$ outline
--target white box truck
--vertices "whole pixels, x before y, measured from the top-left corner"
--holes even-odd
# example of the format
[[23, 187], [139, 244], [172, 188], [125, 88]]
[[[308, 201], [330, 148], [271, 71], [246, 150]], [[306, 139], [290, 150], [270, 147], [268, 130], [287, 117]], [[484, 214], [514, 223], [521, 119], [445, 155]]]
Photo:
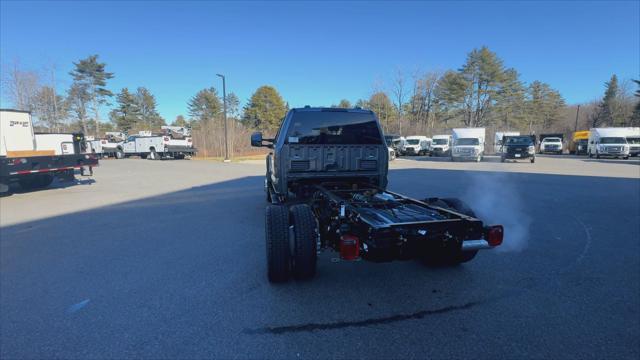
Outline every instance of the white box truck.
[[475, 160], [476, 162], [480, 162], [484, 156], [485, 148], [485, 128], [457, 128], [452, 130], [453, 145], [451, 155], [451, 161], [464, 160]]
[[626, 137], [627, 141], [629, 145], [629, 156], [640, 156], [640, 127], [635, 127], [633, 128], [629, 128], [629, 132]]
[[[83, 175], [85, 170], [92, 172], [92, 167], [99, 165], [96, 155], [82, 153], [82, 145], [85, 137], [81, 134], [34, 134], [31, 116], [30, 112], [8, 109], [0, 109], [0, 193], [8, 193], [11, 184], [17, 183], [24, 189], [44, 188], [51, 184], [55, 177], [68, 179], [73, 178], [75, 169], [79, 169]], [[72, 140], [69, 144], [67, 140]]]
[[502, 150], [503, 141], [505, 136], [519, 136], [521, 132], [507, 131], [505, 132], [496, 132], [494, 138], [494, 154], [501, 154]]
[[431, 156], [451, 156], [452, 136], [450, 135], [436, 135], [432, 137], [431, 148]]
[[611, 127], [609, 128], [592, 128], [590, 131], [588, 147], [587, 153], [590, 158], [594, 157], [598, 158], [605, 157], [611, 157], [627, 159], [629, 158], [630, 148], [626, 138], [629, 133], [631, 128], [617, 128]]

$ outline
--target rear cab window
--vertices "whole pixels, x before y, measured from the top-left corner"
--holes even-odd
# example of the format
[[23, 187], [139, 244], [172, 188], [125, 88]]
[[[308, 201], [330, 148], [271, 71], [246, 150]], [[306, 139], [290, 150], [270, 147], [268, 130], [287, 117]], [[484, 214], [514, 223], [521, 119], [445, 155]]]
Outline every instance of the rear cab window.
[[349, 145], [372, 144], [379, 145], [384, 144], [383, 138], [373, 113], [362, 111], [328, 111], [298, 111], [293, 114], [286, 134], [285, 141], [286, 144], [315, 144], [328, 145], [332, 144], [341, 145], [351, 144]]

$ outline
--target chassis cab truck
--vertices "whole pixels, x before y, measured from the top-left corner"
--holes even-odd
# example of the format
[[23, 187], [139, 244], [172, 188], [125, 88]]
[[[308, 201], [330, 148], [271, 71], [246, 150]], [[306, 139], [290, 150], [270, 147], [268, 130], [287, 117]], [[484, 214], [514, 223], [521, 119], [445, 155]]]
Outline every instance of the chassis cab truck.
[[94, 155], [82, 153], [82, 145], [84, 138], [82, 134], [34, 134], [31, 116], [29, 112], [6, 109], [0, 109], [0, 193], [8, 192], [11, 183], [17, 183], [24, 189], [44, 188], [51, 184], [56, 176], [67, 179], [72, 178], [75, 170], [80, 170], [83, 175], [87, 168], [91, 173], [91, 168], [98, 165], [98, 160]]
[[503, 229], [501, 225], [487, 226], [461, 200], [431, 198], [415, 199], [387, 190], [388, 150], [378, 119], [372, 111], [359, 109], [315, 108], [306, 107], [289, 110], [275, 138], [264, 139], [261, 133], [251, 135], [251, 145], [271, 148], [266, 160], [265, 192], [267, 202], [265, 224], [267, 275], [270, 282], [283, 282], [293, 277], [299, 281], [315, 277], [318, 251], [332, 251], [338, 253], [343, 261], [365, 260], [374, 262], [419, 259], [436, 264], [453, 265], [469, 261], [482, 249], [492, 249], [502, 243]]
[[453, 144], [451, 155], [451, 161], [464, 160], [475, 160], [476, 162], [480, 162], [484, 156], [485, 148], [485, 128], [457, 128], [452, 130]]

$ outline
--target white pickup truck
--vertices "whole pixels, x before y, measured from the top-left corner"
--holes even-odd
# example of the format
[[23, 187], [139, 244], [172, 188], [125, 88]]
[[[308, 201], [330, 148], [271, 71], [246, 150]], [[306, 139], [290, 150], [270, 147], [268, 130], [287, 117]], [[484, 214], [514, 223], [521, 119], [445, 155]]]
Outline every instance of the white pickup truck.
[[153, 135], [148, 132], [141, 132], [137, 135], [130, 136], [122, 143], [122, 147], [125, 157], [134, 156], [139, 156], [144, 159], [157, 160], [168, 157], [176, 159], [183, 159], [188, 156], [192, 156], [197, 150], [193, 147], [192, 138], [188, 135], [187, 129], [180, 135], [176, 135], [176, 131], [170, 128], [179, 128], [177, 127], [168, 127], [162, 126], [164, 134], [160, 135]]
[[120, 159], [124, 157], [123, 142], [127, 137], [125, 133], [119, 132], [106, 132], [104, 138], [100, 140], [100, 147], [102, 151], [102, 156], [107, 157], [113, 156], [114, 157]]

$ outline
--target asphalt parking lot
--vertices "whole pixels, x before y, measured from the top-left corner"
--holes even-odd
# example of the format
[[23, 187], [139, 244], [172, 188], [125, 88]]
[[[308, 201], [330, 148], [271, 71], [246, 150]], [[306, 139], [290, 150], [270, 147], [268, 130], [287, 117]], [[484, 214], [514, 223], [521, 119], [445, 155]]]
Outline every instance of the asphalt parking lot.
[[505, 224], [505, 243], [502, 249], [480, 253], [473, 262], [454, 268], [429, 268], [415, 261], [378, 264], [336, 261], [331, 253], [321, 254], [315, 281], [270, 285], [265, 275], [263, 161], [224, 164], [206, 161], [151, 161], [132, 159], [103, 161], [92, 179], [83, 179], [75, 184], [57, 184], [50, 190], [14, 194], [0, 199], [0, 358], [431, 358], [598, 358], [640, 358], [640, 161], [541, 156], [535, 162], [503, 163], [490, 156], [481, 163], [454, 163], [428, 157], [402, 158], [390, 163], [390, 189], [413, 197], [459, 197], [469, 202], [486, 221]]

